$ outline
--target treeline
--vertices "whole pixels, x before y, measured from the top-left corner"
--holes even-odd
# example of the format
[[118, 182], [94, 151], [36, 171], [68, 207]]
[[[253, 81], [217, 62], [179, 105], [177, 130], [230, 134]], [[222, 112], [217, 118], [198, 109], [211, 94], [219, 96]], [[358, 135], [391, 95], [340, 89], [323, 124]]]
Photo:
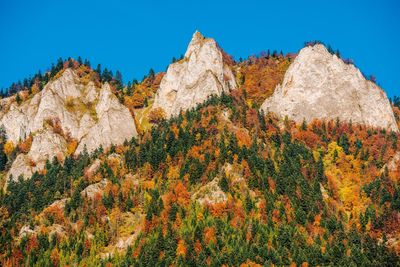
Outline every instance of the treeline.
[[[40, 70], [32, 76], [11, 84], [8, 88], [2, 88], [0, 92], [0, 96], [3, 98], [13, 95], [18, 92], [25, 90], [31, 90], [32, 86], [36, 84], [40, 90], [54, 77], [55, 77], [58, 72], [67, 67], [73, 68], [77, 68], [82, 65], [92, 68], [90, 61], [87, 59], [83, 60], [80, 56], [75, 60], [70, 57], [66, 59], [59, 58], [56, 63], [52, 63], [50, 68], [43, 73]], [[117, 70], [115, 73], [111, 70], [107, 68], [102, 68], [101, 64], [98, 64], [94, 71], [98, 74], [99, 82], [113, 82], [119, 88], [123, 88], [123, 81], [121, 72]], [[137, 82], [135, 79], [133, 83]]]
[[400, 97], [398, 96], [394, 96], [392, 101], [390, 102], [392, 102], [394, 106], [398, 107], [400, 110]]

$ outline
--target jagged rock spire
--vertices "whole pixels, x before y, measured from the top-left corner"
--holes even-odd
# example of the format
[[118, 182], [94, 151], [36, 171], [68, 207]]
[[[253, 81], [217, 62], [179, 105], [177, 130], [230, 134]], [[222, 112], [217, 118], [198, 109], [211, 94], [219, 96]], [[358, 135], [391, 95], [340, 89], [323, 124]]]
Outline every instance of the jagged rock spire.
[[194, 50], [198, 50], [201, 47], [202, 43], [205, 39], [205, 38], [200, 32], [196, 30], [192, 37], [192, 38], [189, 44], [186, 52], [185, 55], [186, 58], [190, 56], [190, 55]]
[[204, 101], [211, 95], [219, 95], [224, 91], [226, 92], [237, 87], [234, 76], [230, 68], [224, 63], [222, 52], [214, 40], [210, 38], [205, 38], [200, 32], [196, 31], [193, 36], [188, 46], [184, 59], [170, 65], [165, 76], [161, 82], [160, 87], [156, 95], [153, 108], [162, 108], [166, 113], [167, 117], [179, 114], [180, 111], [192, 108]]

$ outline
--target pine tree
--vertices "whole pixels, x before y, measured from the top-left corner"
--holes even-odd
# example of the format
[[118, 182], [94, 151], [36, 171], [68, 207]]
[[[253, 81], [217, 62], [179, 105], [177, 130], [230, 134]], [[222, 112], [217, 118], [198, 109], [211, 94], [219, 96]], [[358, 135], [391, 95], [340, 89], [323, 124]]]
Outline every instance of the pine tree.
[[306, 131], [307, 129], [307, 124], [305, 119], [303, 119], [302, 126], [301, 125], [301, 130]]
[[18, 105], [22, 102], [22, 100], [18, 92], [16, 95], [16, 98], [15, 99]]
[[0, 143], [0, 171], [4, 171], [7, 163], [7, 156], [4, 152], [4, 144], [2, 143]]
[[350, 146], [349, 140], [346, 134], [344, 133], [339, 137], [338, 144], [340, 146], [341, 146], [346, 154], [349, 154], [349, 150]]
[[84, 64], [85, 65], [90, 68], [91, 66], [90, 61], [87, 59], [85, 59]]
[[153, 79], [154, 79], [155, 75], [155, 73], [153, 69], [151, 67], [150, 71], [149, 69], [148, 78]]
[[98, 64], [96, 70], [95, 70], [98, 74], [101, 79], [102, 72], [101, 69], [101, 64]]
[[123, 82], [122, 77], [122, 76], [121, 72], [117, 70], [115, 76], [115, 80], [117, 83], [118, 89], [122, 89]]

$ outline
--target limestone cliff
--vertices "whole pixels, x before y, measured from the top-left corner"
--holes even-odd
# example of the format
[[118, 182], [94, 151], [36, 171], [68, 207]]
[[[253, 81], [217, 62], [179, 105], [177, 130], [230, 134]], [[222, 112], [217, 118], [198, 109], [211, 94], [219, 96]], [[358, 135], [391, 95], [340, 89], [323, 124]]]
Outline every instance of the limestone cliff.
[[374, 83], [365, 79], [360, 71], [353, 65], [345, 63], [335, 55], [330, 54], [322, 44], [306, 47], [302, 49], [285, 74], [282, 84], [278, 85], [270, 98], [266, 99], [261, 108], [266, 112], [270, 111], [275, 113], [282, 117], [286, 116], [300, 123], [304, 120], [309, 121], [315, 118], [320, 119], [334, 120], [338, 118], [342, 121], [351, 121], [354, 123], [384, 128], [397, 132], [398, 130], [391, 106], [385, 92]]
[[223, 53], [214, 40], [209, 38], [204, 38], [199, 32], [195, 32], [185, 54], [183, 59], [170, 65], [165, 76], [164, 75], [154, 101], [153, 108], [162, 108], [168, 117], [176, 115], [182, 110], [187, 110], [206, 100], [211, 95], [219, 95], [224, 91], [226, 92], [237, 87], [233, 73], [225, 62]]
[[[115, 95], [111, 91], [110, 86], [107, 82], [98, 88], [92, 81], [84, 85], [72, 69], [66, 69], [60, 77], [48, 83], [44, 89], [19, 105], [15, 102], [10, 105], [5, 105], [0, 113], [0, 123], [5, 129], [8, 139], [16, 144], [31, 135], [33, 136], [32, 146], [27, 154], [20, 154], [13, 163], [8, 175], [12, 174], [15, 180], [20, 174], [27, 178], [35, 171], [43, 168], [45, 161], [56, 156], [63, 158], [67, 150], [66, 137], [76, 140], [78, 144], [74, 153], [77, 155], [83, 151], [85, 146], [89, 153], [100, 146], [107, 147], [113, 144], [119, 144], [137, 135], [133, 118], [128, 109], [120, 103]], [[58, 133], [48, 127], [48, 120], [57, 122], [59, 128]]]

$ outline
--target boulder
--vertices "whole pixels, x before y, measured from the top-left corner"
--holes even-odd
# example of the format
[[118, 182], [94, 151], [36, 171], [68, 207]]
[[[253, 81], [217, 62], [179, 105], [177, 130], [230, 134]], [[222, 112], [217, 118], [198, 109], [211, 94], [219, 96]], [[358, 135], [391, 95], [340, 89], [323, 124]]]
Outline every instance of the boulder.
[[105, 179], [103, 179], [103, 180], [97, 183], [89, 185], [85, 189], [81, 191], [81, 195], [82, 197], [86, 197], [89, 199], [93, 200], [96, 193], [100, 193], [102, 195], [104, 189], [107, 184], [107, 180]]
[[388, 170], [391, 171], [395, 171], [399, 168], [400, 164], [400, 151], [398, 151], [393, 157], [388, 163], [387, 166], [388, 166]]
[[95, 159], [93, 163], [85, 170], [85, 176], [89, 178], [92, 178], [98, 171], [101, 165], [101, 163], [100, 159]]
[[26, 225], [22, 226], [22, 227], [19, 232], [19, 238], [21, 238], [25, 236], [28, 236], [36, 234], [36, 230], [32, 230], [29, 225]]
[[212, 181], [203, 186], [196, 192], [192, 195], [192, 199], [196, 200], [199, 204], [203, 205], [210, 204], [214, 204], [226, 202], [228, 199], [226, 194], [221, 189], [218, 184], [220, 179], [219, 177], [215, 177]]

